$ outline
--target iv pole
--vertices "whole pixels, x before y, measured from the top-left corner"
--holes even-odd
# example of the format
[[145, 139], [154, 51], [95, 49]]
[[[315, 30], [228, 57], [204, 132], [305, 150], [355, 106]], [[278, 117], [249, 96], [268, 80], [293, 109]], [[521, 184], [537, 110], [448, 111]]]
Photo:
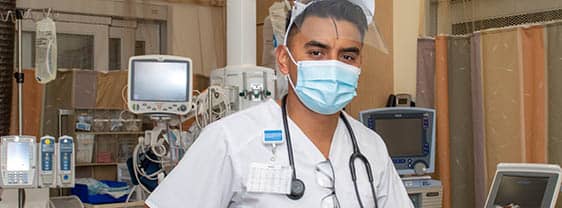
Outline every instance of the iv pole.
[[[17, 9], [15, 13], [16, 18], [17, 38], [17, 53], [18, 61], [17, 72], [14, 73], [14, 78], [16, 79], [18, 96], [18, 135], [23, 136], [23, 98], [22, 94], [23, 89], [24, 75], [22, 72], [22, 28], [23, 10]], [[25, 189], [21, 188], [18, 191], [18, 207], [23, 208], [25, 199]]]

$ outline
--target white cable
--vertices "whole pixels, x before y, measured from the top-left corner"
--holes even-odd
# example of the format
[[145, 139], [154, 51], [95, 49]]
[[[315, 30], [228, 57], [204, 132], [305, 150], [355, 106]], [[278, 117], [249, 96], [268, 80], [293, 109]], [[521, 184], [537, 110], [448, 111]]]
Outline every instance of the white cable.
[[129, 192], [125, 202], [124, 208], [130, 207], [129, 206], [128, 204], [130, 200], [132, 195], [137, 191], [137, 187], [139, 186], [135, 185], [131, 188], [133, 189]]
[[153, 153], [154, 154], [158, 157], [162, 158], [163, 157], [167, 154], [167, 150], [165, 146], [164, 145], [164, 139], [159, 139], [158, 141], [157, 139], [157, 144], [151, 144], [150, 147]]
[[145, 157], [146, 158], [150, 161], [155, 163], [164, 164], [165, 162], [164, 160], [160, 159], [161, 160], [151, 158], [144, 149], [145, 148], [141, 148], [142, 152]]
[[137, 162], [138, 158], [138, 150], [142, 144], [140, 143], [136, 145], [133, 154], [133, 162], [132, 167], [133, 165], [133, 171], [138, 184], [142, 189], [148, 193], [151, 193], [142, 183], [139, 177], [137, 176], [140, 174], [138, 170]]
[[[181, 115], [178, 115], [178, 118], [180, 122], [179, 125], [179, 142], [180, 148], [178, 149], [181, 149], [185, 151], [187, 148], [187, 144], [184, 142], [182, 137], [183, 133], [183, 123], [181, 117]], [[178, 163], [179, 161], [182, 158], [178, 158]], [[179, 157], [179, 155], [177, 156]]]
[[[138, 180], [140, 185], [140, 179], [139, 181], [138, 176], [139, 174], [144, 177], [150, 180], [156, 180], [158, 174], [164, 171], [164, 164], [163, 160], [156, 161], [149, 157], [146, 153], [142, 147], [143, 146], [144, 146], [142, 142], [141, 142], [135, 147], [133, 155], [133, 168], [134, 166], [135, 177], [137, 177], [137, 182]], [[138, 163], [139, 149], [142, 149], [144, 157], [155, 163], [161, 163], [162, 167], [161, 169], [151, 174], [147, 174], [144, 170], [138, 167]], [[146, 189], [145, 187], [142, 188]]]
[[[54, 20], [58, 18], [59, 17], [59, 13], [55, 13], [51, 12], [52, 8], [43, 9], [43, 16], [40, 18], [35, 18], [33, 14], [33, 9], [28, 8], [23, 12], [22, 17], [24, 19], [29, 19], [35, 22], [40, 19], [42, 19], [46, 17], [49, 17]], [[8, 10], [4, 16], [1, 12], [0, 15], [0, 20], [4, 22], [6, 22], [10, 19], [14, 23], [16, 18], [15, 16], [15, 12], [11, 10], [9, 12]]]
[[12, 12], [13, 13], [12, 11], [7, 11], [6, 15], [5, 16], [0, 13], [0, 17], [3, 22], [7, 22], [11, 17], [13, 21], [14, 20], [13, 16]]
[[[198, 128], [202, 129], [203, 128], [212, 122], [224, 117], [231, 111], [231, 107], [228, 94], [225, 89], [219, 86], [210, 86], [206, 91], [200, 94], [195, 100], [195, 104], [194, 111], [196, 115], [195, 118], [195, 122]], [[208, 98], [212, 96], [216, 98], [212, 100], [217, 101], [212, 103], [209, 102], [213, 102]], [[212, 104], [212, 109], [208, 109], [209, 104]]]
[[124, 105], [124, 109], [128, 109], [128, 104], [127, 95], [125, 95], [126, 89], [129, 87], [126, 85], [122, 88], [121, 93], [121, 97], [123, 102], [125, 106]]

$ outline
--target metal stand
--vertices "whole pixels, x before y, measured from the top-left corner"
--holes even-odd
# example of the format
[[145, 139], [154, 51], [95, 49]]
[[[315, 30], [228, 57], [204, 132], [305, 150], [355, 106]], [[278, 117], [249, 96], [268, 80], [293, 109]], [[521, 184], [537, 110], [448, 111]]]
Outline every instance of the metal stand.
[[154, 120], [156, 123], [155, 127], [150, 131], [146, 131], [151, 133], [149, 138], [150, 140], [149, 144], [154, 144], [157, 142], [158, 138], [163, 130], [165, 134], [169, 128], [169, 123], [172, 119], [173, 118], [169, 115], [165, 114], [153, 114], [155, 115], [150, 115], [151, 120]]
[[[151, 120], [155, 121], [155, 125], [153, 129], [145, 131], [145, 136], [143, 141], [139, 141], [139, 145], [143, 148], [150, 149], [161, 161], [166, 160], [168, 165], [170, 165], [166, 167], [174, 167], [181, 158], [187, 146], [183, 143], [181, 134], [182, 130], [180, 117], [175, 118], [175, 116], [170, 114], [153, 114], [149, 115]], [[170, 126], [175, 126], [178, 125], [180, 133], [174, 137], [160, 138], [161, 133], [169, 136], [170, 130]], [[172, 170], [163, 166], [164, 170], [168, 171]], [[167, 145], [164, 143], [167, 142]]]
[[[18, 9], [15, 13], [16, 18], [17, 40], [18, 65], [16, 74], [15, 72], [13, 77], [16, 79], [18, 96], [18, 133], [21, 137], [23, 134], [23, 89], [24, 75], [22, 72], [22, 27], [23, 11]], [[21, 188], [18, 191], [18, 208], [24, 208], [25, 193], [25, 189]]]

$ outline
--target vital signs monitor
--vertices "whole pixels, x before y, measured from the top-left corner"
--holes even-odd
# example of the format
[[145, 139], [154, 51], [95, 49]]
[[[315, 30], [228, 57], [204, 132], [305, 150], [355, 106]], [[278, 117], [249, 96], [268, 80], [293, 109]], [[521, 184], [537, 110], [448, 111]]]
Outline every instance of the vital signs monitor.
[[128, 86], [128, 108], [134, 113], [140, 114], [153, 113], [158, 113], [184, 115], [188, 113], [191, 109], [192, 91], [192, 62], [190, 58], [162, 55], [147, 55], [131, 57], [129, 61]]
[[387, 146], [390, 155], [397, 170], [400, 175], [422, 175], [434, 172], [435, 162], [435, 110], [431, 109], [410, 107], [391, 107], [387, 108], [374, 109], [360, 112], [360, 119], [362, 123], [380, 135]]

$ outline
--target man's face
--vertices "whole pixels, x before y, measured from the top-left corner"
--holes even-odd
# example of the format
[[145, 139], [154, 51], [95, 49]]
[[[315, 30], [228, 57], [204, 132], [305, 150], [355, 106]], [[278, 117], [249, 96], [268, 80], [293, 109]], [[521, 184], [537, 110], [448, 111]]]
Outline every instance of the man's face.
[[[299, 30], [291, 37], [289, 47], [295, 61], [312, 60], [336, 60], [358, 67], [361, 65], [361, 51], [362, 47], [361, 40], [361, 35], [357, 27], [351, 22], [343, 20], [338, 20], [331, 18], [325, 18], [313, 16], [305, 17], [303, 24], [298, 27]], [[280, 69], [283, 73], [289, 73], [292, 80], [296, 81], [296, 67], [289, 58], [285, 49], [278, 51], [277, 56]]]

